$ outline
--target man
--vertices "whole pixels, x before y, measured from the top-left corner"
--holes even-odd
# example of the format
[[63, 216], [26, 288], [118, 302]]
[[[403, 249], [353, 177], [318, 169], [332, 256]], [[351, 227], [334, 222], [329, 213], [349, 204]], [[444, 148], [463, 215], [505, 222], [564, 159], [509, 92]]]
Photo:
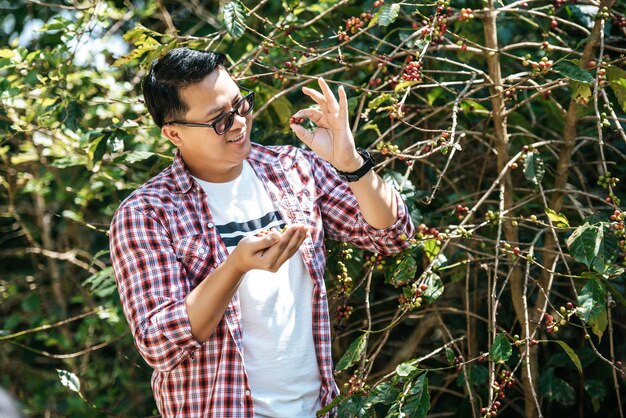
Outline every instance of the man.
[[405, 205], [396, 192], [371, 170], [372, 163], [366, 152], [357, 152], [349, 126], [346, 93], [340, 87], [338, 103], [325, 81], [319, 78], [320, 91], [303, 89], [320, 107], [298, 111], [294, 118], [311, 118], [319, 127], [312, 133], [293, 123], [290, 128], [313, 152], [289, 146], [266, 147], [250, 142], [254, 93], [236, 84], [223, 65], [223, 54], [177, 48], [154, 62], [142, 85], [147, 108], [164, 135], [178, 148], [174, 163], [129, 196], [116, 212], [111, 228], [111, 257], [124, 311], [140, 353], [153, 369], [152, 387], [160, 414], [169, 417], [312, 417], [337, 394], [332, 367], [329, 315], [324, 280], [325, 254], [323, 238], [348, 241], [372, 251], [388, 254], [404, 249], [413, 230]]

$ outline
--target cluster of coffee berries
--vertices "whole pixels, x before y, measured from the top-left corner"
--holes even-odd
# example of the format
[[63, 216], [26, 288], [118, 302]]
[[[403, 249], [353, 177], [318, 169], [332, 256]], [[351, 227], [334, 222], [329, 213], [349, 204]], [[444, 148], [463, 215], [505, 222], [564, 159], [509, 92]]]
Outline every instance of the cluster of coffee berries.
[[373, 87], [382, 83], [382, 82], [381, 78], [373, 78], [368, 81], [369, 86]]
[[[341, 261], [337, 261], [337, 266], [340, 272], [336, 276], [337, 283], [341, 286], [341, 293], [348, 293], [352, 289], [353, 279], [349, 276], [347, 268], [345, 264]], [[350, 258], [351, 259], [352, 257], [351, 253], [345, 256], [346, 259]], [[352, 249], [345, 249], [348, 251], [352, 252]]]
[[413, 61], [413, 57], [409, 56], [407, 59], [408, 62], [403, 71], [402, 77], [404, 81], [421, 81], [421, 69], [423, 65], [421, 61]]
[[[434, 45], [439, 43], [440, 44], [444, 42], [444, 36], [447, 30], [448, 25], [447, 24], [447, 16], [437, 16], [432, 35], [431, 44]], [[439, 10], [439, 8], [437, 13], [441, 13]]]
[[[611, 126], [611, 124], [605, 112], [601, 113], [601, 126], [604, 128], [610, 128]], [[603, 71], [603, 69], [601, 69], [597, 72]], [[599, 80], [601, 81], [601, 76], [599, 76]]]
[[460, 204], [458, 204], [455, 209], [455, 211], [456, 217], [460, 220], [462, 220], [467, 214], [469, 212], [469, 208]]
[[362, 19], [358, 17], [353, 16], [346, 20], [346, 32], [348, 32], [352, 34], [354, 34], [365, 25], [365, 23]]
[[289, 124], [302, 124], [305, 120], [305, 118], [303, 117], [297, 117], [291, 116], [289, 119]]
[[379, 141], [376, 146], [376, 149], [379, 150], [382, 155], [386, 155], [390, 154], [395, 155], [400, 153], [400, 150], [398, 146], [386, 141]]
[[546, 328], [547, 333], [555, 333], [559, 331], [559, 328], [552, 315], [546, 312], [545, 314], [544, 312], [544, 320]]
[[[616, 236], [623, 239], [625, 236], [625, 230], [624, 221], [626, 218], [626, 212], [620, 212], [619, 210], [615, 210], [613, 214], [610, 216], [611, 224], [611, 229]], [[625, 247], [621, 241], [618, 245], [623, 249]]]
[[288, 60], [284, 62], [285, 69], [290, 72], [297, 74], [299, 70], [299, 68], [297, 65], [297, 58], [292, 56], [291, 60]]
[[365, 381], [362, 376], [360, 371], [356, 370], [349, 380], [348, 382], [344, 383], [343, 388], [344, 388], [344, 392], [347, 396], [358, 395], [365, 395], [371, 390], [370, 386], [365, 384]]
[[545, 56], [544, 55], [539, 62], [531, 62], [531, 67], [533, 70], [533, 74], [544, 73], [544, 74], [548, 72], [553, 65], [553, 61], [548, 59], [549, 58]]
[[428, 289], [428, 285], [424, 283], [418, 285], [417, 283], [412, 283], [410, 287], [405, 287], [402, 294], [398, 297], [399, 307], [404, 308], [410, 310], [417, 309], [421, 307], [423, 300], [422, 296], [424, 292]]
[[609, 10], [606, 6], [602, 8], [596, 16], [595, 18], [598, 20], [602, 19], [606, 19], [610, 18]]
[[458, 20], [460, 21], [464, 21], [475, 18], [474, 17], [473, 12], [471, 8], [463, 8], [460, 10], [460, 14]]
[[626, 28], [626, 16], [614, 16], [612, 24], [613, 26], [621, 28]]
[[501, 405], [500, 401], [495, 400], [493, 403], [489, 408], [482, 407], [480, 410], [482, 416], [487, 417], [493, 417], [497, 416], [497, 413]]
[[365, 266], [369, 266], [372, 265], [374, 266], [376, 270], [383, 270], [384, 267], [386, 263], [386, 261], [382, 255], [373, 255], [365, 258]]
[[338, 33], [338, 40], [341, 42], [346, 42], [350, 40], [350, 36], [348, 35], [346, 31], [340, 30]]
[[503, 93], [505, 100], [516, 99], [517, 97], [517, 90], [515, 87], [511, 87], [511, 88], [506, 89]]
[[559, 326], [564, 326], [568, 324], [569, 318], [573, 315], [577, 315], [577, 310], [575, 306], [572, 302], [567, 302], [565, 306], [561, 306], [559, 309], [559, 312], [562, 318], [559, 322]]
[[422, 223], [417, 228], [416, 238], [418, 239], [431, 238], [438, 238], [440, 237], [440, 233], [436, 228], [432, 227], [430, 228], [426, 226], [426, 225]]
[[495, 212], [492, 210], [488, 210], [485, 214], [485, 220], [489, 222], [493, 225], [497, 225], [497, 224], [499, 221], [499, 213]]
[[558, 26], [558, 22], [557, 20], [553, 18], [550, 22], [550, 28], [552, 29], [556, 29]]
[[605, 202], [609, 204], [613, 204], [617, 206], [620, 206], [621, 202], [621, 198], [620, 200], [613, 192], [611, 192], [608, 194], [610, 195], [605, 198]]
[[373, 5], [373, 8], [377, 8], [383, 5], [384, 4], [384, 0], [376, 0]]
[[506, 370], [501, 372], [497, 381], [493, 383], [493, 389], [499, 399], [504, 399], [506, 396], [506, 390], [512, 386], [516, 382], [510, 371]]
[[437, 3], [436, 15], [437, 14], [442, 14], [446, 8], [448, 5], [449, 7], [449, 1], [445, 0], [438, 0]]
[[[404, 113], [402, 109], [402, 104], [400, 103], [396, 103], [388, 107], [389, 113], [389, 118], [393, 120], [398, 119], [402, 119], [400, 118], [404, 117]], [[391, 88], [396, 87], [393, 85], [398, 83], [396, 83], [390, 83]]]
[[353, 307], [349, 305], [345, 304], [338, 306], [335, 312], [335, 316], [341, 321], [349, 319], [353, 312]]

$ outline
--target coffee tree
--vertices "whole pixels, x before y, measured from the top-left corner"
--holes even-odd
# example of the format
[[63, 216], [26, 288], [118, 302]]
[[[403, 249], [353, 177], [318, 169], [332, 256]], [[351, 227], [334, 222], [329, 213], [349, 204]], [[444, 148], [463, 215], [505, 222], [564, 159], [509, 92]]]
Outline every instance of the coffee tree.
[[[2, 5], [0, 144], [2, 208], [0, 262], [5, 272], [0, 280], [2, 385], [9, 388], [33, 415], [74, 416], [85, 415], [144, 416], [156, 414], [149, 386], [150, 369], [137, 354], [120, 308], [108, 256], [107, 226], [122, 198], [172, 161], [172, 148], [147, 116], [138, 85], [152, 60], [178, 45], [225, 52], [232, 75], [258, 95], [251, 138], [263, 144], [298, 144], [288, 126], [293, 113], [312, 104], [300, 90], [320, 77], [347, 90], [356, 145], [369, 149], [377, 160], [376, 170], [402, 193], [417, 229], [405, 254], [386, 258], [339, 243], [328, 242], [327, 284], [333, 319], [336, 378], [342, 392], [328, 408], [341, 416], [386, 416], [539, 417], [565, 413], [578, 416], [623, 416], [625, 351], [624, 214], [621, 208], [626, 140], [625, 6], [610, 0], [400, 2], [332, 0], [324, 1], [198, 2], [191, 0], [41, 2], [30, 0], [18, 5]], [[126, 44], [127, 50], [115, 52], [108, 45]], [[311, 120], [291, 120], [312, 129]]]

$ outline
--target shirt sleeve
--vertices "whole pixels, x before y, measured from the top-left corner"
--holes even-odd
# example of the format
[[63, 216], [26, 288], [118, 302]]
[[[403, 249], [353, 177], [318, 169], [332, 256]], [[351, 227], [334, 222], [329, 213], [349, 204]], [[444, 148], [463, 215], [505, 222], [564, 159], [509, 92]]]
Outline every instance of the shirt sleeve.
[[135, 343], [142, 356], [150, 366], [159, 371], [170, 371], [193, 351], [202, 345], [193, 337], [184, 299], [191, 290], [183, 267], [177, 258], [163, 226], [151, 216], [135, 208], [123, 207], [116, 214], [111, 225], [110, 236], [111, 259], [123, 309], [132, 331]]
[[410, 246], [409, 238], [414, 234], [414, 226], [409, 215], [408, 208], [397, 191], [392, 188], [397, 204], [397, 220], [390, 226], [383, 229], [377, 229], [368, 224], [363, 217], [357, 201], [348, 184], [339, 177], [333, 167], [327, 162], [319, 158], [313, 152], [307, 152], [308, 156], [313, 166], [313, 171], [323, 218], [325, 233], [328, 238], [339, 241], [350, 242], [361, 248], [385, 255], [391, 255], [402, 251]]

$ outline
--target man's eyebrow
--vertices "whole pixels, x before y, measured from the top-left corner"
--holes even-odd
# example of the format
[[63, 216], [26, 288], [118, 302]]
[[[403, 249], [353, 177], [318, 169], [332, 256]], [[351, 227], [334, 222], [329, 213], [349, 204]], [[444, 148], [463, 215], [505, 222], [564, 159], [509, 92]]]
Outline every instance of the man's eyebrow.
[[[221, 114], [224, 110], [224, 106], [218, 106], [216, 107], [211, 109], [206, 113], [206, 117], [208, 117], [215, 114]], [[233, 104], [243, 97], [242, 96], [241, 93], [237, 93], [237, 95], [233, 98], [232, 103]]]

